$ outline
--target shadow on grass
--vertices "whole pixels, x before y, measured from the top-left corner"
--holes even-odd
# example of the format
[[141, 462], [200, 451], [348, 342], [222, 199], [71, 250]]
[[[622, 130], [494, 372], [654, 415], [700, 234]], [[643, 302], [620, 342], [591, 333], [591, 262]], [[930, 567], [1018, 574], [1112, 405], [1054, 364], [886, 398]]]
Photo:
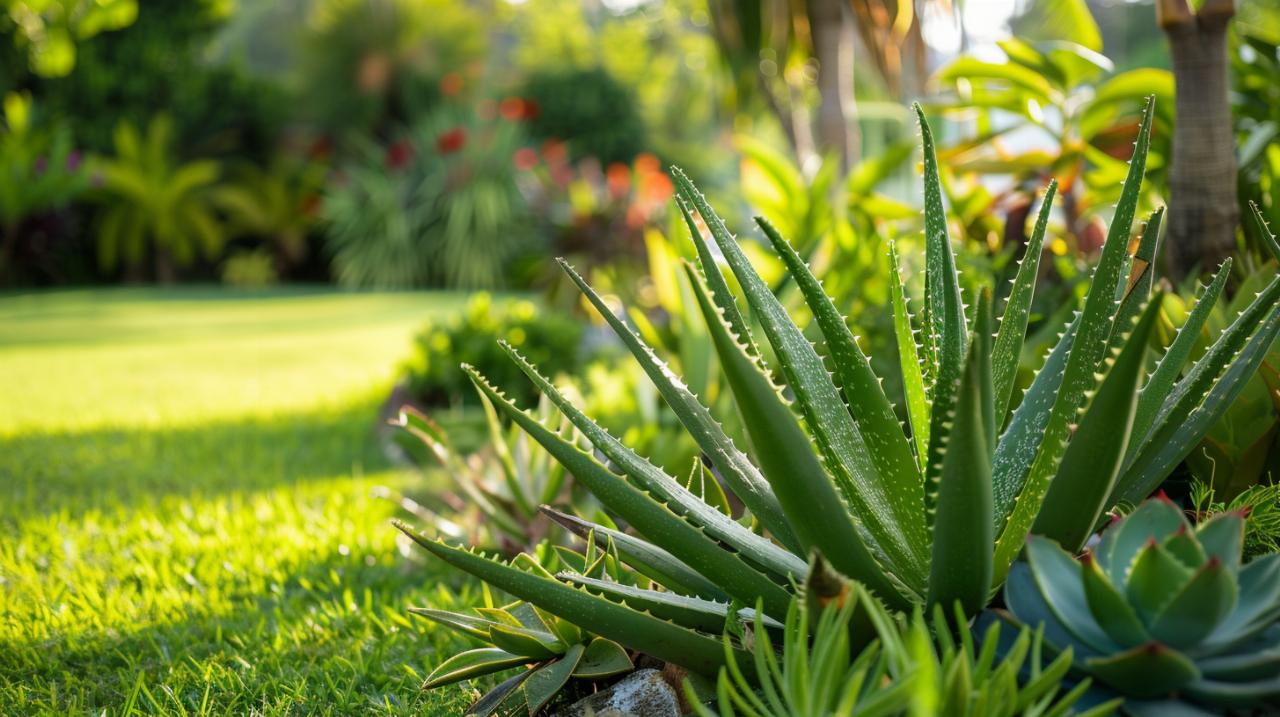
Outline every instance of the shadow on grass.
[[170, 496], [204, 498], [240, 491], [263, 491], [308, 480], [377, 471], [389, 467], [374, 438], [379, 405], [370, 400], [301, 414], [286, 414], [176, 428], [109, 429], [25, 434], [6, 438], [0, 454], [0, 516], [16, 519], [43, 513], [66, 511], [73, 517], [89, 510], [128, 510], [131, 506], [158, 501]]
[[179, 713], [214, 713], [353, 714], [362, 713], [451, 714], [465, 706], [465, 696], [455, 690], [423, 694], [420, 680], [447, 655], [472, 646], [468, 641], [407, 614], [407, 606], [429, 603], [448, 609], [481, 603], [476, 585], [436, 560], [409, 560], [397, 554], [360, 555], [349, 551], [334, 551], [314, 562], [299, 564], [272, 590], [245, 596], [221, 613], [198, 612], [176, 622], [60, 636], [34, 643], [0, 645], [0, 702], [20, 684], [32, 714], [113, 712], [128, 701], [140, 676], [149, 696], [139, 702], [144, 712]]

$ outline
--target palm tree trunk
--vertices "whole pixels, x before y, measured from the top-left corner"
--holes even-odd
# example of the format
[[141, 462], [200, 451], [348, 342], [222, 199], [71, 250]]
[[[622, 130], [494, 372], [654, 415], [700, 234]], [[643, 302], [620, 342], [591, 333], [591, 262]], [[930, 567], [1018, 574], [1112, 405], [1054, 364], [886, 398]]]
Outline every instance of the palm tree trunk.
[[1157, 20], [1167, 37], [1172, 58], [1176, 90], [1176, 115], [1170, 171], [1169, 242], [1170, 273], [1181, 278], [1197, 268], [1212, 268], [1233, 251], [1238, 220], [1235, 144], [1228, 94], [1227, 26], [1234, 13], [1233, 0], [1206, 0], [1197, 14], [1192, 12], [1184, 0], [1157, 0]]
[[816, 124], [818, 152], [834, 154], [839, 160], [842, 172], [847, 172], [859, 160], [860, 142], [854, 94], [854, 45], [855, 31], [851, 9], [844, 0], [808, 0], [808, 13], [814, 58], [818, 66], [817, 83], [820, 99]]

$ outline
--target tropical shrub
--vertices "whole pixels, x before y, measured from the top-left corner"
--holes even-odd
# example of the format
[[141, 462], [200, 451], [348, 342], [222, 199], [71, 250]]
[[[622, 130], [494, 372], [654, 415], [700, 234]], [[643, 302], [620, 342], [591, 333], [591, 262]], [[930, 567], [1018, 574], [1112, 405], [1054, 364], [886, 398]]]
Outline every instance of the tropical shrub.
[[[733, 656], [740, 665], [752, 660], [740, 641], [726, 647], [701, 624], [645, 609], [677, 594], [760, 605], [763, 614], [782, 621], [789, 608], [793, 585], [805, 579], [809, 552], [820, 551], [840, 574], [862, 584], [892, 609], [958, 602], [966, 616], [979, 613], [1006, 578], [1030, 531], [1047, 536], [1074, 550], [1087, 540], [1107, 507], [1145, 497], [1178, 465], [1238, 391], [1280, 332], [1280, 276], [1273, 280], [1180, 380], [1189, 341], [1174, 340], [1145, 384], [1140, 383], [1157, 311], [1148, 298], [1154, 280], [1155, 236], [1147, 233], [1129, 256], [1130, 230], [1142, 180], [1152, 113], [1148, 106], [1120, 202], [1083, 303], [1015, 409], [1007, 409], [1051, 202], [1047, 202], [997, 327], [989, 293], [978, 295], [972, 323], [963, 305], [946, 225], [932, 135], [918, 107], [924, 147], [927, 268], [920, 345], [895, 270], [893, 302], [904, 379], [908, 435], [843, 318], [790, 245], [765, 221], [758, 222], [805, 298], [835, 373], [752, 267], [738, 242], [682, 173], [674, 171], [675, 186], [704, 271], [686, 265], [755, 460], [741, 450], [707, 408], [574, 270], [564, 268], [638, 361], [708, 458], [718, 477], [751, 516], [750, 523], [734, 520], [600, 428], [511, 346], [503, 349], [593, 446], [590, 454], [520, 409], [472, 367], [466, 372], [497, 408], [543, 446], [608, 509], [637, 531], [634, 540], [666, 591], [606, 592], [614, 599], [403, 529], [432, 554], [520, 599], [630, 648], [710, 676]], [[798, 417], [763, 366], [765, 358], [692, 215], [698, 211], [763, 330]]]
[[317, 218], [320, 192], [324, 177], [324, 166], [279, 155], [265, 168], [250, 164], [239, 166], [231, 174], [228, 181], [214, 190], [214, 201], [227, 217], [227, 232], [234, 237], [245, 237], [263, 242], [267, 254], [272, 257], [273, 271], [280, 272], [304, 259], [308, 249], [308, 235]]
[[630, 90], [601, 67], [576, 69], [546, 69], [533, 72], [523, 85], [522, 95], [533, 104], [534, 111], [529, 123], [530, 135], [541, 140], [553, 139], [565, 142], [572, 160], [593, 157], [602, 164], [629, 163], [647, 149], [644, 124]]
[[1164, 165], [1173, 119], [1173, 77], [1167, 70], [1144, 68], [1108, 76], [1112, 63], [1098, 52], [1101, 42], [1092, 47], [1064, 41], [1033, 43], [1015, 36], [998, 41], [1006, 60], [994, 63], [965, 54], [942, 68], [933, 79], [943, 91], [940, 103], [952, 117], [972, 125], [973, 131], [942, 152], [945, 164], [958, 174], [998, 175], [1012, 181], [1009, 189], [998, 194], [975, 185], [967, 201], [978, 204], [982, 211], [965, 223], [976, 238], [1001, 227], [991, 224], [994, 206], [1010, 206], [1012, 216], [1029, 210], [1034, 193], [1052, 176], [1059, 181], [1067, 230], [1077, 247], [1089, 253], [1099, 248], [1106, 234], [1099, 210], [1117, 201], [1116, 191], [1128, 170], [1125, 165], [1140, 119], [1133, 110], [1140, 97], [1155, 92], [1160, 110], [1154, 119], [1156, 148], [1148, 171], [1150, 186], [1144, 203], [1153, 205], [1164, 185]]
[[526, 204], [516, 184], [513, 156], [524, 140], [518, 117], [484, 116], [477, 108], [448, 105], [429, 115], [414, 131], [385, 147], [366, 141], [358, 144], [357, 159], [339, 166], [325, 191], [322, 213], [326, 244], [333, 259], [333, 273], [340, 284], [356, 287], [399, 288], [436, 285], [485, 289], [502, 284], [507, 267], [519, 256], [535, 251], [538, 237], [527, 227]]
[[[823, 603], [812, 596], [794, 598], [787, 613], [780, 657], [758, 611], [753, 631], [752, 664], [742, 665], [731, 650], [726, 653], [727, 666], [719, 672], [714, 711], [697, 702], [697, 695], [689, 688], [689, 700], [700, 717], [734, 717], [739, 714], [778, 717], [836, 717], [850, 715], [1003, 715], [1078, 714], [1072, 709], [1089, 686], [1083, 683], [1064, 693], [1060, 688], [1073, 659], [1070, 647], [1043, 664], [1043, 631], [1020, 628], [1005, 653], [996, 658], [1002, 625], [994, 621], [978, 639], [963, 618], [949, 623], [940, 604], [933, 607], [931, 623], [917, 607], [907, 619], [894, 616], [861, 586], [846, 587], [842, 600]], [[1115, 700], [1081, 713], [1096, 717], [1112, 713], [1120, 702]], [[752, 667], [758, 684], [745, 678]]]
[[173, 122], [167, 115], [160, 114], [151, 120], [144, 136], [133, 124], [121, 123], [115, 132], [115, 156], [95, 159], [94, 170], [102, 181], [96, 195], [104, 205], [99, 217], [98, 256], [103, 269], [111, 270], [122, 264], [136, 273], [146, 258], [154, 259], [157, 278], [168, 281], [175, 278], [175, 267], [190, 266], [198, 256], [211, 260], [219, 254], [226, 240], [226, 234], [217, 215], [213, 195], [221, 171], [218, 163], [208, 159], [184, 162], [174, 156], [172, 148]]
[[1182, 512], [1167, 499], [1151, 499], [1104, 531], [1100, 542], [1078, 561], [1050, 540], [1034, 535], [1027, 544], [1027, 562], [1016, 564], [1005, 589], [1005, 603], [1021, 623], [1044, 626], [1045, 636], [1054, 649], [1072, 649], [1074, 670], [1092, 677], [1097, 685], [1126, 698], [1125, 710], [1138, 715], [1186, 714], [1186, 703], [1213, 713], [1280, 710], [1280, 662], [1275, 659], [1280, 630], [1280, 554], [1271, 554], [1243, 563], [1244, 517], [1239, 513], [1223, 513], [1193, 527]]
[[[457, 365], [456, 356], [468, 356], [479, 366], [514, 381], [522, 375], [499, 347], [498, 342], [504, 341], [539, 359], [552, 374], [573, 373], [579, 366], [579, 345], [583, 331], [580, 323], [559, 313], [542, 311], [530, 300], [496, 299], [488, 293], [480, 292], [471, 297], [462, 313], [428, 323], [415, 339], [413, 354], [405, 365], [406, 380], [411, 393], [425, 406], [478, 405], [471, 383]], [[532, 389], [515, 389], [519, 398], [528, 402], [537, 395]]]

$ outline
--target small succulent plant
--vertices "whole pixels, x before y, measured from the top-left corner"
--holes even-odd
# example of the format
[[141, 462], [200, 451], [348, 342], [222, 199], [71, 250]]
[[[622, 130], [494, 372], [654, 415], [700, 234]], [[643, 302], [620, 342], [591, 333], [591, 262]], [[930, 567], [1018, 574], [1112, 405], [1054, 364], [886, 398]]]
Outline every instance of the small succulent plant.
[[[803, 595], [792, 599], [782, 634], [782, 650], [779, 655], [758, 611], [751, 651], [757, 684], [751, 682], [725, 639], [727, 667], [720, 672], [713, 700], [701, 705], [691, 683], [685, 689], [698, 717], [834, 717], [848, 715], [968, 715], [988, 717], [1012, 717], [1016, 715], [1071, 715], [1099, 717], [1113, 713], [1122, 700], [1113, 699], [1076, 711], [1089, 686], [1087, 679], [1067, 689], [1062, 682], [1073, 661], [1070, 647], [1049, 659], [1043, 653], [1044, 632], [1023, 627], [1011, 631], [997, 621], [986, 625], [980, 639], [969, 626], [957, 602], [955, 619], [949, 621], [941, 605], [933, 605], [931, 622], [919, 606], [909, 615], [893, 615], [861, 585], [851, 584], [819, 567], [812, 569]], [[826, 573], [818, 580], [836, 588], [835, 595], [815, 596], [814, 574]], [[1004, 653], [997, 653], [1001, 632], [1012, 633]]]
[[1074, 668], [1110, 691], [1126, 698], [1126, 710], [1136, 714], [1202, 714], [1241, 710], [1243, 714], [1280, 711], [1280, 554], [1270, 554], [1242, 565], [1244, 517], [1240, 512], [1221, 513], [1194, 528], [1177, 506], [1161, 497], [1144, 502], [1131, 514], [1108, 527], [1096, 547], [1077, 560], [1048, 539], [1033, 536], [1027, 544], [1027, 562], [1016, 564], [1005, 587], [1006, 605], [1019, 622], [1031, 625], [1044, 623], [1046, 639], [1056, 648], [1074, 650]]
[[[631, 671], [634, 667], [627, 650], [616, 642], [586, 632], [568, 620], [562, 619], [521, 600], [501, 607], [480, 607], [469, 613], [411, 607], [410, 612], [488, 644], [456, 654], [437, 666], [422, 685], [427, 690], [518, 667], [525, 668], [480, 697], [467, 711], [468, 717], [488, 717], [493, 714], [536, 714], [573, 680], [594, 682]], [[576, 552], [559, 545], [543, 551], [542, 563], [525, 553], [515, 559], [526, 570], [549, 577], [548, 568], [571, 568], [584, 579], [612, 578], [610, 582], [630, 579], [621, 565], [612, 542], [597, 550], [593, 537], [588, 539], [585, 552]]]

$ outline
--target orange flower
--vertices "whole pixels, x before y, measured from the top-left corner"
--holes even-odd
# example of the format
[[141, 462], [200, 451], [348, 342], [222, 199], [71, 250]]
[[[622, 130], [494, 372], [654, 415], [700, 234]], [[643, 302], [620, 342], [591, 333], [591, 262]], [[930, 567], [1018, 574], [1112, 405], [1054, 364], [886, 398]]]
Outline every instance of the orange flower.
[[444, 75], [440, 81], [440, 90], [443, 95], [447, 97], [452, 97], [458, 95], [462, 90], [464, 86], [464, 81], [461, 75], [455, 72], [451, 72]]
[[606, 181], [611, 196], [615, 199], [621, 198], [627, 194], [630, 188], [631, 176], [630, 169], [624, 164], [615, 162], [609, 165], [606, 171]]
[[509, 97], [502, 100], [499, 106], [499, 113], [503, 119], [510, 121], [518, 121], [523, 119], [527, 116], [526, 113], [525, 101], [521, 98], [517, 97]]
[[635, 158], [634, 164], [637, 172], [646, 174], [657, 173], [660, 169], [660, 162], [656, 156], [650, 153], [642, 153]]

